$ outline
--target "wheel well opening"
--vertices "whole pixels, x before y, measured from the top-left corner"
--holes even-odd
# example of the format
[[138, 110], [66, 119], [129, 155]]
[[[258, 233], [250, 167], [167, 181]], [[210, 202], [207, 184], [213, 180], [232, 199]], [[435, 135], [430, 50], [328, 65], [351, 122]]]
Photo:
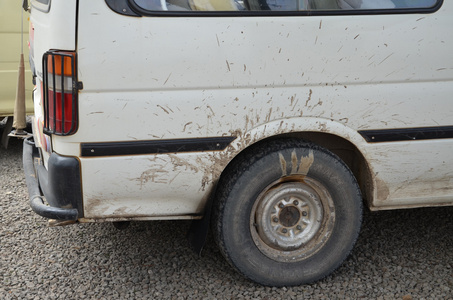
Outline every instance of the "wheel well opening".
[[245, 152], [252, 151], [261, 145], [273, 140], [284, 139], [289, 138], [302, 139], [322, 147], [330, 151], [339, 157], [349, 168], [352, 172], [358, 183], [366, 205], [369, 207], [372, 200], [372, 194], [373, 190], [372, 183], [372, 176], [367, 161], [355, 145], [343, 138], [332, 134], [317, 132], [298, 132], [274, 136], [261, 140], [245, 149], [228, 164], [231, 165], [235, 160], [240, 158]]

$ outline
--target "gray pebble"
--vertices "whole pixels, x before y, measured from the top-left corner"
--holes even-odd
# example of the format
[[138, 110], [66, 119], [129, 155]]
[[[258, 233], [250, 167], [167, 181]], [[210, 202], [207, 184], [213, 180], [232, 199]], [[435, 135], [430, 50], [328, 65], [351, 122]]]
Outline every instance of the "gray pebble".
[[209, 239], [201, 258], [192, 253], [185, 238], [190, 222], [180, 221], [133, 222], [128, 229], [119, 232], [109, 223], [79, 224], [56, 228], [47, 227], [46, 220], [32, 212], [28, 204], [28, 196], [22, 169], [21, 142], [11, 138], [8, 150], [0, 149], [0, 299], [250, 299], [453, 299], [453, 207], [416, 209], [399, 211], [365, 212], [363, 227], [356, 246], [348, 259], [331, 275], [316, 283], [294, 287], [280, 288], [264, 287], [251, 282], [235, 272], [224, 260], [213, 241]]

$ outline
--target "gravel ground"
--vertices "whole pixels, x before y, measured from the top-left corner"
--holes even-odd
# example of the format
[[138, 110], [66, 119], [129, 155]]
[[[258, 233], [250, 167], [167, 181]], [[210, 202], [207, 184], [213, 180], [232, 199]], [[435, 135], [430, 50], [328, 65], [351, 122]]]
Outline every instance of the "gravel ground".
[[45, 219], [33, 213], [27, 203], [27, 194], [21, 159], [22, 143], [12, 138], [8, 150], [0, 149], [0, 299], [220, 299], [406, 299], [453, 299], [453, 207], [389, 211], [373, 213], [365, 212], [363, 228], [356, 246], [347, 261], [333, 274], [314, 284], [288, 288], [273, 288], [260, 286], [245, 279], [233, 271], [225, 261], [210, 238], [201, 258], [192, 253], [184, 236], [191, 224], [185, 221], [135, 222], [125, 230], [119, 231], [109, 223], [89, 224], [77, 224], [64, 227], [49, 228]]

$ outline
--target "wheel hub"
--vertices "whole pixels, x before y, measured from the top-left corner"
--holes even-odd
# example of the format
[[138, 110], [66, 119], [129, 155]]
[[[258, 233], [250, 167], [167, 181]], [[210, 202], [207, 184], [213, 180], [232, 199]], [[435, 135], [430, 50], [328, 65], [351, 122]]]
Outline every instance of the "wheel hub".
[[251, 218], [253, 220], [252, 235], [257, 246], [267, 256], [279, 261], [291, 261], [303, 259], [317, 251], [324, 243], [330, 235], [330, 230], [335, 219], [331, 198], [326, 189], [317, 182], [311, 179], [306, 178], [298, 181], [280, 182], [272, 185], [262, 193], [256, 202]]
[[287, 206], [282, 209], [279, 215], [280, 224], [285, 227], [292, 227], [296, 225], [300, 220], [301, 215], [300, 210], [293, 206]]

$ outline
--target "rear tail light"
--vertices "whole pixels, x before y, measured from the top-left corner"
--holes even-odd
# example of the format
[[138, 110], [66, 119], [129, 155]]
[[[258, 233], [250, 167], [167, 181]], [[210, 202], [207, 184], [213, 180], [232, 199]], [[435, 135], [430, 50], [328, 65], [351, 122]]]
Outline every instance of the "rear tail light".
[[76, 72], [76, 54], [72, 52], [51, 51], [45, 53], [43, 57], [43, 88], [44, 126], [44, 131], [46, 134], [67, 135], [73, 134], [77, 131], [78, 123], [78, 104], [77, 104], [79, 85]]

